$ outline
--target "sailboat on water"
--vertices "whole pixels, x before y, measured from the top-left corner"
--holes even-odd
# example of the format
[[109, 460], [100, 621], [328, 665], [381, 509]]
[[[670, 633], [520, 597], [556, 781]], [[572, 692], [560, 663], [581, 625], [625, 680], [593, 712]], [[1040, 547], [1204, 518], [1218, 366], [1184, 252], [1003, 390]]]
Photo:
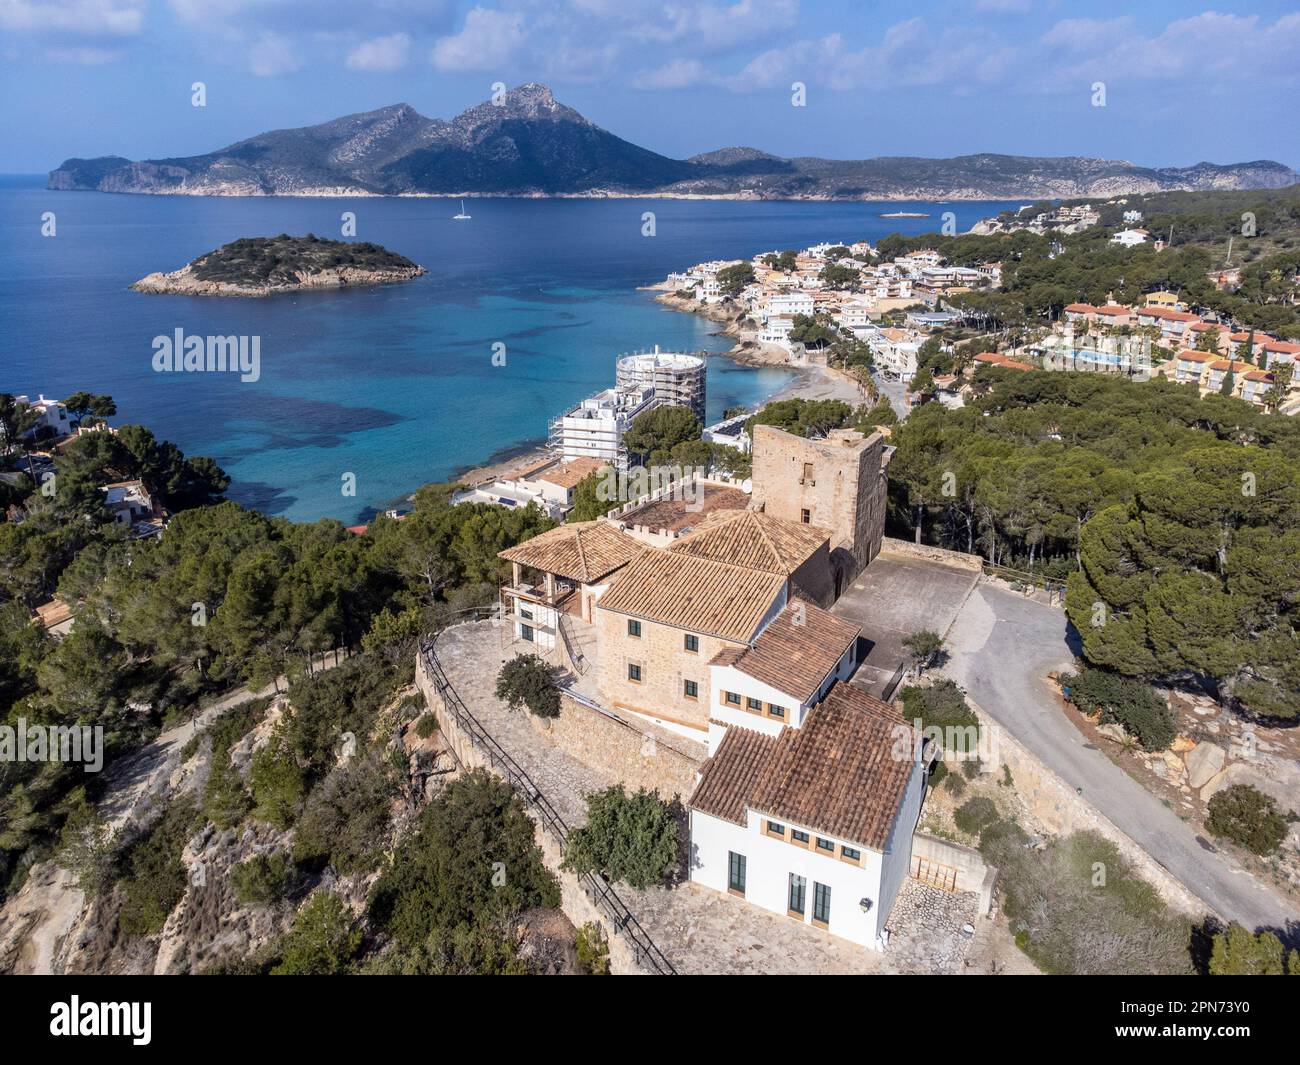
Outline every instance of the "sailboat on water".
[[471, 220], [471, 215], [465, 212], [464, 200], [461, 200], [461, 212], [453, 216], [453, 220]]

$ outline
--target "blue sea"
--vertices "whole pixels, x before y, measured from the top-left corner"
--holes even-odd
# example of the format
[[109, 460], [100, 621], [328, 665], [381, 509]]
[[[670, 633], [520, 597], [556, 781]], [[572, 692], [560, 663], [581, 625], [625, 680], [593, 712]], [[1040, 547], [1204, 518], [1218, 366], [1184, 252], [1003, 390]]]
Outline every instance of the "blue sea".
[[[758, 403], [790, 382], [787, 369], [745, 367], [719, 354], [732, 345], [707, 318], [668, 310], [639, 288], [702, 259], [749, 256], [759, 251], [936, 230], [942, 210], [955, 211], [960, 229], [1016, 203], [903, 204], [700, 201], [476, 199], [466, 202], [471, 221], [452, 221], [460, 203], [441, 199], [391, 198], [338, 199], [157, 197], [45, 191], [43, 178], [0, 178], [0, 391], [62, 398], [77, 390], [112, 394], [119, 408], [115, 423], [140, 422], [189, 453], [214, 457], [233, 478], [229, 496], [245, 505], [296, 520], [362, 520], [425, 483], [450, 479], [461, 471], [544, 440], [549, 419], [590, 392], [612, 385], [617, 355], [652, 348], [713, 352], [708, 369], [708, 415], [715, 420], [727, 406]], [[247, 299], [144, 295], [127, 287], [149, 272], [175, 270], [198, 255], [241, 236], [309, 233], [340, 239], [343, 212], [356, 213], [356, 239], [377, 242], [425, 266], [429, 274], [404, 285]], [[184, 331], [186, 335], [260, 336], [261, 379], [242, 383], [236, 374], [158, 373], [152, 369], [153, 338]], [[883, 219], [881, 211], [930, 212], [930, 219]], [[41, 235], [45, 212], [52, 212], [57, 235]], [[653, 212], [655, 236], [642, 236], [644, 212]], [[505, 366], [493, 366], [493, 345], [505, 344]], [[356, 496], [340, 491], [347, 473], [355, 474]]]

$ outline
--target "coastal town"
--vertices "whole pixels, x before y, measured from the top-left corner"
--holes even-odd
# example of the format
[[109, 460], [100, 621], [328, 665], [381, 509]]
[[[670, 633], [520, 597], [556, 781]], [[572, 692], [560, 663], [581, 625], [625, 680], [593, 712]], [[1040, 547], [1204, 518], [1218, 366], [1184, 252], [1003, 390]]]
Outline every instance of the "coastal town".
[[[1197, 402], [1219, 396], [1265, 418], [1296, 414], [1291, 384], [1299, 344], [1225, 318], [1166, 288], [1135, 301], [1066, 302], [1045, 322], [1002, 321], [969, 297], [998, 293], [1004, 261], [956, 265], [935, 245], [890, 254], [864, 241], [710, 261], [668, 275], [658, 301], [676, 312], [703, 313], [734, 341], [731, 358], [795, 373], [795, 384], [765, 403], [707, 424], [709, 355], [658, 348], [612, 356], [608, 385], [550, 418], [546, 445], [444, 486], [429, 486], [367, 522], [333, 530], [341, 550], [408, 553], [417, 585], [445, 562], [418, 561], [430, 519], [468, 529], [487, 520], [502, 531], [474, 548], [496, 584], [479, 586], [466, 616], [447, 617], [440, 602], [414, 597], [406, 614], [419, 637], [397, 637], [410, 678], [391, 691], [414, 707], [396, 727], [416, 806], [477, 768], [489, 769], [534, 807], [540, 860], [568, 899], [560, 909], [600, 946], [600, 972], [1056, 972], [1065, 963], [1050, 946], [1025, 944], [1022, 902], [1036, 863], [1086, 853], [1115, 864], [1126, 882], [1154, 895], [1144, 922], [1174, 938], [1156, 965], [1180, 972], [1176, 928], [1205, 919], [1213, 936], [1273, 935], [1300, 890], [1296, 834], [1281, 827], [1249, 868], [1252, 888], [1199, 854], [1187, 821], [1212, 827], [1224, 801], [1259, 803], [1264, 823], [1285, 826], [1300, 763], [1293, 736], [1268, 728], [1264, 741], [1219, 700], [1175, 685], [1122, 680], [1089, 664], [1063, 636], [1065, 581], [1033, 560], [890, 535], [895, 466], [915, 462], [908, 435], [920, 420], [1034, 401], [1016, 391], [1044, 373], [1064, 386], [1081, 374], [1112, 389], [1172, 388]], [[184, 459], [160, 480], [157, 456], [168, 448], [114, 426], [112, 397], [4, 397], [6, 530], [19, 537], [45, 520], [39, 489], [75, 470], [94, 495], [78, 497], [106, 542], [167, 545], [196, 500], [178, 494], [177, 484], [207, 477], [200, 499], [225, 487], [221, 473]], [[31, 582], [22, 600], [52, 655], [101, 629], [89, 610], [96, 594], [73, 581]], [[1037, 738], [988, 680], [990, 671], [1010, 672], [1023, 697], [1063, 735], [1079, 730], [1103, 753], [1087, 762]], [[17, 912], [71, 903], [72, 883], [49, 872], [30, 880]], [[189, 934], [156, 965], [227, 964]], [[990, 617], [1025, 628], [1027, 647], [1010, 650], [977, 634]], [[243, 844], [203, 857], [229, 874], [263, 860]], [[247, 784], [256, 799], [275, 732], [261, 731]], [[251, 948], [280, 949], [239, 915], [229, 915], [231, 934]], [[271, 697], [272, 720], [292, 721], [302, 679]], [[1073, 971], [1128, 971], [1126, 956], [1076, 957]], [[1118, 913], [1095, 913], [1075, 934], [1113, 934]], [[193, 754], [160, 761], [145, 788], [177, 775]], [[32, 963], [10, 925], [0, 947], [18, 968]], [[1067, 860], [1052, 876], [1065, 903], [1079, 887]], [[180, 890], [175, 914], [199, 905], [193, 887]], [[335, 889], [360, 901], [371, 878]], [[65, 950], [38, 931], [40, 951]]]
[[[889, 6], [791, 0], [331, 5], [327, 20], [293, 5], [35, 1], [0, 5], [14, 134], [0, 142], [0, 227], [6, 235], [0, 387], [0, 974], [63, 976], [14, 986], [13, 1029], [183, 1052], [200, 1035], [247, 1044], [239, 1022], [267, 997], [255, 976], [1103, 976], [1124, 978], [1121, 994], [1067, 1003], [1050, 980], [1023, 983], [1013, 1028], [1022, 1042], [1245, 1038], [1289, 1025], [1284, 982], [1174, 979], [1300, 974], [1300, 177], [1292, 138], [1300, 16], [1240, 0], [1193, 14], [1163, 3], [1091, 14], [1027, 0]], [[255, 1037], [263, 1051], [311, 1052], [359, 1014], [410, 1014], [429, 984], [341, 979], [313, 983], [313, 1014]], [[875, 979], [873, 1002], [916, 1015], [915, 982]], [[126, 978], [195, 975], [226, 1025], [196, 1019], [187, 982]], [[972, 1010], [998, 1017], [1005, 984], [963, 983]]]

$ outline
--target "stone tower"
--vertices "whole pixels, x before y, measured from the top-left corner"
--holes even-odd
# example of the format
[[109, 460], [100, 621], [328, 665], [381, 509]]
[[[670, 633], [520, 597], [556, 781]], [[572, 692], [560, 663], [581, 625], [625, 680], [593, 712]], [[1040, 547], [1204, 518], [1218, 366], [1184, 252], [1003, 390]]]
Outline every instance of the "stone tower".
[[837, 597], [880, 551], [885, 522], [888, 460], [893, 448], [887, 449], [879, 432], [867, 436], [853, 429], [832, 430], [824, 440], [805, 439], [773, 426], [758, 424], [753, 427], [753, 482], [751, 507], [786, 520], [820, 526], [830, 531]]

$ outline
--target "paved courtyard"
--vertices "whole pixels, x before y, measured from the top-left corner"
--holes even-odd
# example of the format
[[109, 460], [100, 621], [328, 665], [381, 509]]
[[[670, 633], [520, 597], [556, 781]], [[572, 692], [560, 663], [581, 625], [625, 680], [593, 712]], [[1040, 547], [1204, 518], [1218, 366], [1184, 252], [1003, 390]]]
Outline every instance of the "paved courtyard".
[[979, 579], [979, 572], [884, 550], [878, 555], [832, 607], [832, 613], [861, 625], [867, 651], [852, 682], [879, 697], [908, 655], [901, 641], [923, 628], [944, 634]]
[[[961, 971], [970, 942], [960, 931], [966, 922], [979, 926], [988, 920], [975, 917], [976, 899], [972, 894], [949, 894], [908, 879], [896, 901], [890, 920], [891, 940], [887, 953], [877, 953], [691, 883], [637, 892], [620, 884], [616, 889], [635, 916], [679, 972], [699, 974], [836, 973], [940, 973]], [[583, 794], [615, 783], [543, 739], [532, 727], [524, 710], [512, 711], [493, 695], [496, 672], [518, 649], [503, 642], [502, 629], [487, 621], [447, 629], [438, 639], [437, 652], [447, 676], [475, 717], [522, 767], [572, 827], [585, 821]]]

